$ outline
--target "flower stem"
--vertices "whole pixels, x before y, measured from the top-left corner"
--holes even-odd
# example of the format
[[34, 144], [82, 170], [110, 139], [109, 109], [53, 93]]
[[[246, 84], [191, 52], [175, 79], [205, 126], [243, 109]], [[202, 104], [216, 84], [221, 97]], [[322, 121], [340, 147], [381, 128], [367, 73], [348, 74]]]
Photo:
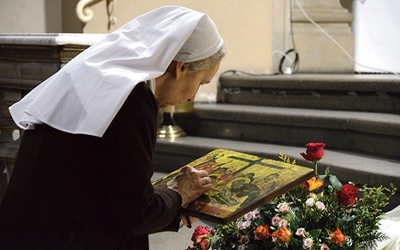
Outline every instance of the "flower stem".
[[319, 161], [314, 161], [314, 171], [316, 176], [318, 176], [318, 171], [317, 162]]

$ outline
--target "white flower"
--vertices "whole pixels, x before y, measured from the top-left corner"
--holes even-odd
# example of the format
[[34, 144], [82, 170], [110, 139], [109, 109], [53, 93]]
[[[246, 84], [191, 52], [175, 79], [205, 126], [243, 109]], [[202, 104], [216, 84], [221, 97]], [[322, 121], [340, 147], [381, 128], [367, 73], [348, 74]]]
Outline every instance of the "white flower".
[[304, 239], [303, 240], [303, 249], [307, 249], [311, 248], [311, 247], [313, 243], [313, 242], [312, 238], [306, 238]]
[[351, 237], [346, 236], [345, 238], [346, 242], [346, 243], [348, 246], [352, 246], [353, 245], [353, 241]]

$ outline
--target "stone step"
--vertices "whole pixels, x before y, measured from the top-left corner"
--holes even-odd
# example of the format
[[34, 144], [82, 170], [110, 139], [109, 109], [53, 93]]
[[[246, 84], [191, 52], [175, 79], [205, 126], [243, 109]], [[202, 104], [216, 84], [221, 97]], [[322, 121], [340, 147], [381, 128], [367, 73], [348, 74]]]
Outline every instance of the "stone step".
[[400, 75], [383, 75], [365, 74], [361, 75], [347, 74], [306, 74], [284, 75], [249, 75], [234, 71], [220, 75], [219, 81], [220, 87], [219, 92], [220, 102], [224, 103], [269, 106], [290, 107], [320, 109], [339, 110], [365, 111], [369, 112], [400, 113]]
[[217, 138], [251, 142], [269, 143], [292, 146], [302, 146], [309, 141], [323, 141], [332, 149], [356, 152], [396, 159], [400, 159], [400, 115], [395, 114], [366, 112], [309, 109], [227, 104], [204, 104], [196, 103], [192, 113], [180, 114], [178, 113], [174, 115], [176, 121], [188, 135], [199, 137]]
[[[279, 153], [283, 153], [291, 158], [296, 160], [297, 164], [312, 168], [312, 163], [306, 162], [299, 153], [306, 151], [306, 146], [289, 146], [266, 143], [230, 140], [191, 136], [176, 138], [172, 140], [159, 138], [155, 150], [155, 167], [157, 172], [167, 173], [172, 171], [217, 148], [222, 148], [239, 151], [272, 159], [278, 160]], [[396, 160], [373, 156], [366, 154], [355, 153], [332, 149], [329, 142], [325, 149], [325, 156], [318, 164], [319, 174], [323, 173], [328, 166], [331, 173], [337, 176], [343, 183], [349, 181], [376, 186], [387, 186], [392, 182], [396, 187], [400, 187], [400, 160]], [[400, 191], [394, 196], [388, 209], [390, 209], [400, 204]], [[304, 141], [304, 145], [310, 141]]]

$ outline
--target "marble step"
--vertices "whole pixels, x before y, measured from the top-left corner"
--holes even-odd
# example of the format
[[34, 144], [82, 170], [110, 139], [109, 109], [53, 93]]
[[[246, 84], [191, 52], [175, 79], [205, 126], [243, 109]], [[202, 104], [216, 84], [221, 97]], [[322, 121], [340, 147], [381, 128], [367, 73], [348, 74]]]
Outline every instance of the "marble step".
[[174, 115], [176, 121], [188, 135], [199, 137], [217, 138], [249, 142], [269, 143], [292, 146], [302, 146], [309, 141], [323, 141], [332, 149], [359, 153], [396, 159], [400, 159], [400, 115], [387, 113], [308, 109], [244, 105], [226, 104], [219, 103], [215, 104], [199, 104], [194, 105], [194, 112]]
[[251, 75], [233, 71], [221, 75], [219, 79], [219, 102], [224, 103], [269, 106], [290, 107], [320, 109], [341, 110], [393, 113], [400, 114], [400, 75], [364, 74], [306, 74], [284, 75]]
[[[155, 151], [155, 168], [157, 172], [167, 173], [172, 171], [217, 148], [224, 148], [238, 151], [278, 160], [278, 156], [281, 151], [292, 159], [296, 160], [297, 164], [312, 168], [312, 164], [304, 160], [300, 154], [301, 152], [305, 152], [306, 146], [290, 146], [267, 143], [253, 142], [247, 142], [243, 141], [191, 136], [171, 139], [158, 139]], [[323, 173], [327, 167], [343, 182], [351, 181], [359, 183], [377, 186], [387, 186], [391, 183], [400, 188], [400, 160], [390, 159], [363, 154], [333, 149], [327, 144], [324, 157], [318, 164], [319, 173]], [[393, 208], [400, 204], [400, 192], [397, 192], [396, 196], [392, 199], [389, 208]]]

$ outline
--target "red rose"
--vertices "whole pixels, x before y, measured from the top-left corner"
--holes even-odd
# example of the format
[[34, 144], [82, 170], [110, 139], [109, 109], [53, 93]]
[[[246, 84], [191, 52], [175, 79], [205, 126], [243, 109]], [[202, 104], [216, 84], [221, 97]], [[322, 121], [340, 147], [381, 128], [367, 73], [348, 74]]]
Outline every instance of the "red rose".
[[211, 232], [211, 231], [208, 227], [204, 227], [200, 225], [196, 227], [194, 232], [193, 233], [191, 240], [194, 242], [196, 242], [199, 237], [201, 237], [208, 236]]
[[307, 150], [306, 148], [306, 153], [300, 153], [306, 161], [311, 161], [311, 162], [320, 160], [324, 155], [324, 147], [327, 145], [321, 142], [311, 142], [307, 144], [306, 143]]
[[201, 250], [207, 250], [210, 246], [211, 231], [210, 228], [199, 225], [200, 226], [197, 226], [193, 234], [191, 239], [194, 243], [194, 245], [200, 247]]
[[358, 194], [358, 188], [351, 184], [344, 184], [341, 190], [337, 191], [338, 202], [343, 205], [346, 206], [350, 206], [355, 205]]

